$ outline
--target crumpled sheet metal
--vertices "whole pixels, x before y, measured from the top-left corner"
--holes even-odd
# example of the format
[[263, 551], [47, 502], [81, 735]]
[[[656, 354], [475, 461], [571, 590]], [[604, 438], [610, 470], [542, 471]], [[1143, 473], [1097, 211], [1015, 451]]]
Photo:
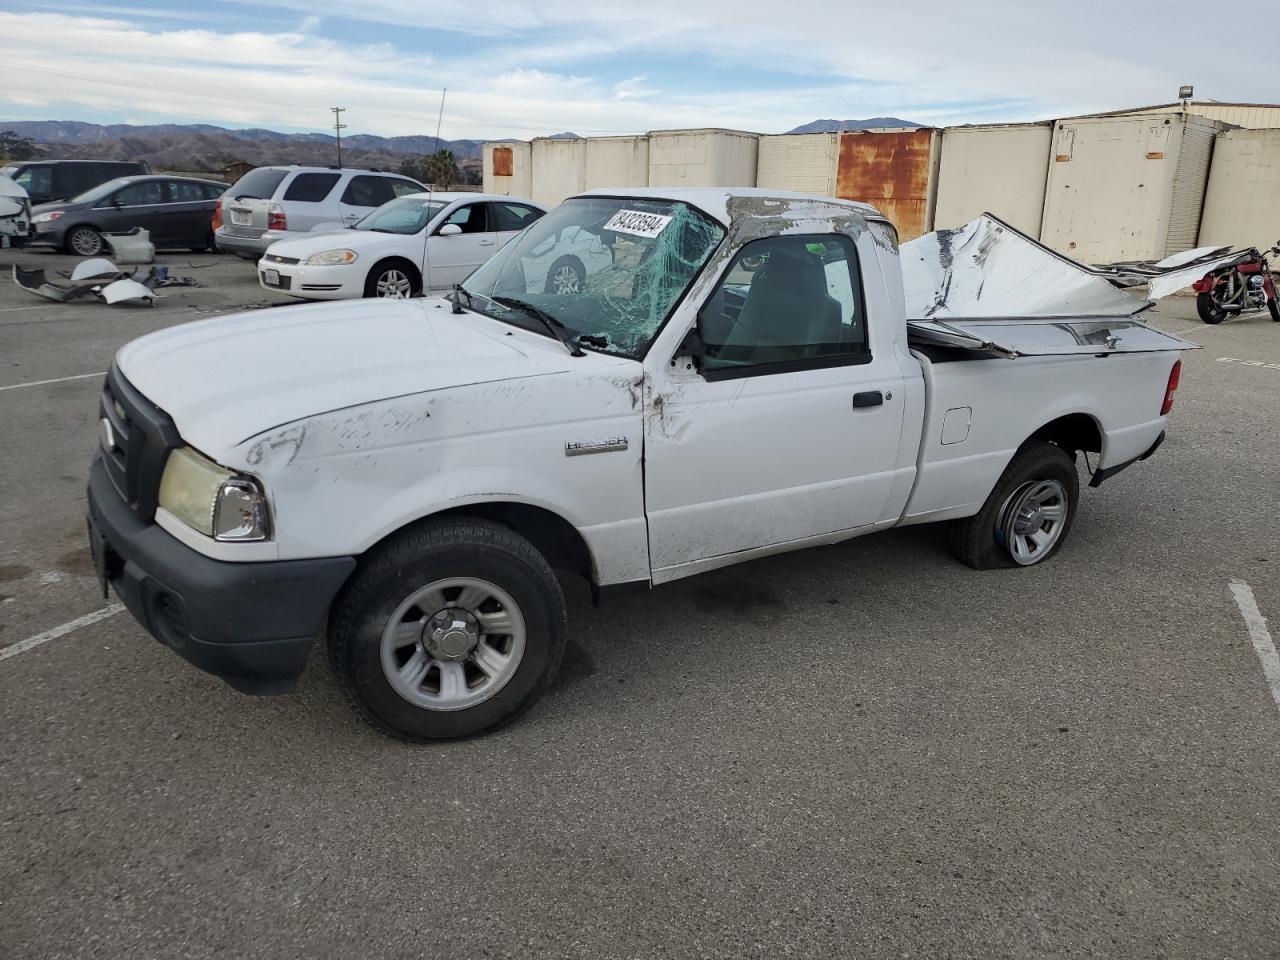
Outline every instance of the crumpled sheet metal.
[[[142, 282], [121, 271], [109, 261], [98, 258], [81, 262], [72, 272], [70, 285], [55, 284], [47, 280], [43, 269], [25, 269], [15, 264], [12, 271], [15, 283], [32, 293], [55, 302], [63, 303], [95, 296], [109, 305], [128, 302], [141, 302], [153, 306], [157, 295], [148, 283], [157, 279], [157, 271], [153, 268]], [[167, 270], [160, 275], [167, 278]], [[175, 278], [182, 281], [190, 278]]]
[[94, 292], [92, 287], [87, 285], [64, 286], [48, 282], [43, 269], [25, 269], [15, 264], [12, 269], [13, 278], [16, 284], [27, 291], [55, 302], [66, 302], [91, 296]]
[[1146, 306], [1084, 266], [1053, 251], [988, 213], [958, 228], [932, 232], [900, 245], [905, 295], [908, 319], [956, 318], [1099, 317], [1131, 317]]
[[97, 291], [99, 297], [109, 305], [130, 301], [144, 302], [153, 305], [156, 294], [146, 285], [131, 278], [122, 278], [106, 285]]
[[122, 272], [117, 265], [104, 258], [91, 258], [80, 262], [73, 269], [69, 277], [73, 284], [109, 282], [120, 277]]
[[149, 231], [143, 228], [136, 228], [122, 233], [103, 233], [103, 238], [111, 248], [113, 260], [120, 264], [151, 264], [155, 258], [155, 245], [150, 241]]

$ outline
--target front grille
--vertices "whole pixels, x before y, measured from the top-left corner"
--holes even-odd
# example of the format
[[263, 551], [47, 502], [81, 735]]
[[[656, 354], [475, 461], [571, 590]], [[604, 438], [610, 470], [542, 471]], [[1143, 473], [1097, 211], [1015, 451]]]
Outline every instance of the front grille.
[[296, 265], [301, 261], [297, 258], [294, 258], [267, 253], [263, 259], [269, 262], [291, 265]]
[[139, 393], [113, 364], [107, 374], [100, 403], [99, 416], [109, 427], [102, 427], [101, 446], [108, 475], [115, 489], [144, 522], [152, 522], [157, 504], [161, 476], [168, 451], [180, 445], [180, 437], [170, 418]]

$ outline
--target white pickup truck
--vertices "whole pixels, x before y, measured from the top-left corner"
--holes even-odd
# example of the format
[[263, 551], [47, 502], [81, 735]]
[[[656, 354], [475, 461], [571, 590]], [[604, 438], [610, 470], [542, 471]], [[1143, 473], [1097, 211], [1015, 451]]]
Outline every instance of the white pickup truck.
[[[511, 721], [547, 688], [565, 649], [566, 608], [553, 567], [585, 576], [597, 599], [767, 555], [911, 524], [948, 521], [954, 552], [972, 567], [1035, 565], [1063, 546], [1077, 508], [1082, 453], [1094, 484], [1153, 452], [1162, 439], [1186, 342], [1122, 316], [907, 317], [896, 232], [871, 206], [750, 189], [652, 190], [596, 191], [571, 199], [528, 228], [447, 298], [309, 305], [240, 314], [164, 329], [124, 346], [107, 376], [101, 401], [101, 446], [88, 480], [90, 541], [99, 573], [154, 636], [191, 662], [249, 693], [291, 690], [317, 637], [327, 635], [329, 659], [361, 713], [388, 734], [419, 740], [475, 735]], [[525, 260], [584, 231], [599, 236], [614, 260], [578, 291], [557, 293], [526, 280]], [[943, 237], [943, 286], [962, 285]]]

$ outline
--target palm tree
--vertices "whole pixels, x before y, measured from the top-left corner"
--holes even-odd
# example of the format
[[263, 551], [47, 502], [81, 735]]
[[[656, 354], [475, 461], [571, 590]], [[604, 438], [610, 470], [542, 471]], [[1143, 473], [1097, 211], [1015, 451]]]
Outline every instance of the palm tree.
[[428, 179], [435, 186], [446, 187], [459, 180], [459, 172], [455, 157], [451, 150], [439, 149], [425, 158], [424, 170]]

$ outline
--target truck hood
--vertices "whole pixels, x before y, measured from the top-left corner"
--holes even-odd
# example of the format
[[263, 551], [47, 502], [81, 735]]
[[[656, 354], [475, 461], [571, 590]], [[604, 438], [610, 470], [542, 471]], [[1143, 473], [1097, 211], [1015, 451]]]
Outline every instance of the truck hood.
[[465, 385], [564, 373], [570, 365], [612, 360], [597, 354], [571, 359], [559, 343], [473, 313], [452, 315], [449, 302], [434, 298], [403, 301], [369, 300], [300, 305], [246, 312], [172, 327], [137, 339], [120, 349], [115, 362], [127, 380], [173, 419], [184, 440], [215, 459], [256, 434], [303, 418], [385, 399]]

